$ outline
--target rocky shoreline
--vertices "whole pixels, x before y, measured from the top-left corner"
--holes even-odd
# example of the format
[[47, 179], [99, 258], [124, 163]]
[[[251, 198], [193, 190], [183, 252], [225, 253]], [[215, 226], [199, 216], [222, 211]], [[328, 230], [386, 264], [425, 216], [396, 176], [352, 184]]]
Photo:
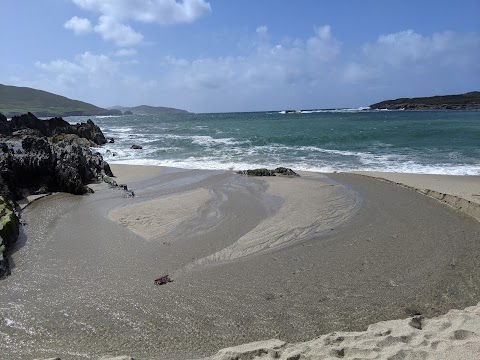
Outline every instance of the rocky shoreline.
[[30, 113], [13, 117], [9, 122], [4, 115], [0, 114], [0, 279], [10, 273], [8, 262], [8, 251], [16, 241], [18, 237], [20, 224], [19, 215], [16, 211], [17, 206], [16, 201], [33, 194], [39, 194], [60, 191], [76, 194], [84, 194], [91, 191], [86, 185], [92, 182], [101, 180], [106, 176], [113, 176], [109, 166], [99, 153], [93, 152], [89, 147], [105, 144], [107, 140], [99, 127], [89, 120], [85, 123], [72, 125], [61, 118], [54, 118], [47, 120], [40, 120], [34, 115]]

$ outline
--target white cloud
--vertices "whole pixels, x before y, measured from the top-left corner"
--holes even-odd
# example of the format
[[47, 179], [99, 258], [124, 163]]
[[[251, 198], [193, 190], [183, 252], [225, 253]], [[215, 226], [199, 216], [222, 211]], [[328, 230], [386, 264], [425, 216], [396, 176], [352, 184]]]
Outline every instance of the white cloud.
[[105, 55], [97, 55], [89, 52], [86, 52], [75, 57], [74, 61], [62, 59], [54, 60], [48, 63], [35, 62], [37, 68], [47, 71], [56, 75], [56, 82], [63, 88], [74, 85], [78, 85], [82, 81], [88, 81], [89, 86], [100, 88], [111, 82], [111, 80], [115, 79], [115, 75], [118, 71], [118, 64]]
[[331, 28], [328, 24], [324, 26], [315, 28], [315, 36], [311, 37], [307, 40], [307, 49], [310, 54], [316, 57], [320, 60], [324, 61], [328, 61], [333, 59], [340, 53], [340, 49], [341, 45], [339, 41], [333, 37], [331, 32]]
[[436, 67], [448, 65], [463, 66], [471, 66], [476, 64], [480, 64], [480, 37], [478, 33], [466, 34], [460, 34], [452, 32], [448, 32], [436, 33], [431, 36], [426, 36], [419, 34], [412, 30], [404, 31], [380, 36], [375, 43], [363, 46], [363, 52], [370, 62], [383, 64], [398, 68], [402, 68], [414, 66], [419, 66], [423, 69], [430, 66]]
[[123, 48], [118, 50], [113, 54], [116, 56], [120, 57], [124, 57], [133, 56], [137, 54], [137, 50], [132, 48]]
[[119, 20], [126, 19], [130, 19], [142, 22], [149, 23], [156, 22], [162, 24], [170, 24], [184, 22], [192, 22], [210, 13], [212, 8], [209, 3], [203, 0], [149, 0], [142, 1], [120, 0], [72, 0], [76, 5], [86, 10], [95, 11]]
[[109, 40], [114, 42], [120, 46], [130, 46], [140, 44], [143, 40], [143, 35], [133, 30], [130, 26], [118, 23], [115, 19], [109, 16], [100, 16], [99, 24], [94, 27], [95, 32], [99, 33], [104, 40]]
[[75, 16], [63, 24], [65, 28], [73, 31], [76, 35], [88, 33], [92, 31], [92, 26], [89, 20], [85, 18], [80, 18], [76, 16]]
[[[143, 1], [121, 0], [71, 0], [78, 6], [83, 9], [99, 13], [100, 15], [98, 24], [93, 29], [107, 41], [112, 41], [119, 46], [133, 46], [142, 42], [144, 38], [142, 34], [138, 32], [125, 22], [129, 20], [147, 23], [169, 24], [191, 22], [209, 14], [211, 10], [210, 4], [204, 0], [148, 0]], [[79, 18], [74, 16], [64, 24], [65, 28], [73, 30], [77, 34], [85, 33], [92, 31], [92, 27], [90, 20], [83, 18]]]
[[257, 27], [256, 32], [257, 34], [262, 35], [263, 35], [267, 34], [268, 30], [268, 27], [264, 25]]
[[340, 43], [333, 37], [329, 25], [314, 29], [316, 34], [305, 41], [298, 39], [287, 43], [274, 45], [263, 42], [255, 47], [253, 51], [242, 56], [197, 59], [192, 61], [170, 62], [174, 67], [170, 75], [173, 82], [191, 89], [226, 89], [232, 86], [238, 86], [253, 87], [258, 89], [275, 88], [279, 85], [300, 86], [313, 86], [322, 79], [329, 76], [332, 64], [340, 52]]
[[376, 78], [375, 70], [370, 68], [367, 66], [354, 62], [346, 64], [343, 70], [342, 79], [345, 83], [356, 84], [364, 83], [371, 80]]
[[[193, 111], [237, 111], [302, 107], [306, 108], [315, 106], [311, 103], [312, 94], [327, 103], [330, 90], [328, 84], [334, 82], [331, 78], [338, 58], [331, 54], [340, 54], [340, 45], [335, 41], [331, 42], [333, 36], [326, 41], [321, 40], [323, 48], [316, 46], [314, 52], [306, 39], [284, 40], [281, 44], [268, 42], [268, 37], [259, 42], [257, 36], [251, 39], [252, 47], [245, 47], [242, 55], [198, 58], [189, 60], [170, 57], [162, 64], [166, 75], [159, 81], [161, 87], [166, 89], [162, 99], [173, 101], [179, 99], [188, 102], [188, 106], [179, 104]], [[311, 38], [317, 38], [316, 32]], [[325, 46], [326, 42], [333, 47]]]

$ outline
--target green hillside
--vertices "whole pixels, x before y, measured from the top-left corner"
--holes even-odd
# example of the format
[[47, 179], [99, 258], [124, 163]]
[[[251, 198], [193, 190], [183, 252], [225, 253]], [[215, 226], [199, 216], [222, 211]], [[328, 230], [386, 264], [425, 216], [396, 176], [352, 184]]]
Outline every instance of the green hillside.
[[121, 111], [104, 109], [88, 103], [68, 98], [44, 91], [25, 87], [8, 86], [0, 84], [0, 112], [9, 117], [30, 112], [38, 117], [69, 116], [86, 115], [84, 116], [103, 115], [120, 115]]
[[480, 109], [480, 91], [469, 92], [469, 93], [454, 95], [448, 95], [427, 97], [409, 98], [401, 98], [393, 100], [387, 100], [371, 105], [370, 108], [375, 109], [385, 109], [396, 110], [400, 109], [425, 110], [435, 110], [439, 109], [446, 110], [453, 109], [457, 110], [476, 109]]

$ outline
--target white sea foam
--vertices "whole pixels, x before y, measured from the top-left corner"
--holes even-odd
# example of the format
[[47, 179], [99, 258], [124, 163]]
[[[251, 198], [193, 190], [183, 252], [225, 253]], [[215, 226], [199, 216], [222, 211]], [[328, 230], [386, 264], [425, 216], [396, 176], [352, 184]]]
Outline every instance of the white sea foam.
[[349, 113], [362, 112], [370, 110], [370, 107], [360, 107], [356, 108], [352, 108], [332, 109], [325, 109], [305, 110], [285, 111], [285, 110], [271, 114], [303, 114], [324, 113]]
[[340, 172], [363, 171], [376, 171], [406, 173], [431, 174], [458, 175], [480, 175], [480, 166], [459, 165], [457, 166], [433, 165], [427, 165], [412, 163], [405, 164], [399, 163], [386, 164], [378, 163], [378, 165], [352, 166], [340, 163], [314, 163], [304, 160], [300, 160], [293, 162], [273, 162], [260, 163], [245, 161], [228, 161], [228, 159], [219, 160], [217, 157], [202, 157], [204, 158], [170, 159], [166, 160], [152, 159], [136, 159], [114, 160], [110, 163], [144, 165], [175, 167], [179, 168], [194, 169], [223, 170], [230, 170], [235, 171], [256, 168], [275, 168], [279, 166], [289, 167], [298, 171], [307, 171], [327, 173]]
[[98, 119], [113, 118], [121, 116], [119, 115], [96, 115], [95, 118]]
[[111, 127], [105, 130], [108, 132], [117, 132], [124, 133], [131, 132], [133, 129], [130, 127]]

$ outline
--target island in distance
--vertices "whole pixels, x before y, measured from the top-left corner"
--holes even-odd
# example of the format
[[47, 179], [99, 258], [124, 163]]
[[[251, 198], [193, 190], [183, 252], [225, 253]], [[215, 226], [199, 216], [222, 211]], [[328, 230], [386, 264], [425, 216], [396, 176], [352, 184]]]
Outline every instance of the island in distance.
[[401, 98], [393, 100], [386, 100], [370, 105], [370, 109], [404, 110], [473, 110], [480, 109], [480, 91], [474, 91], [463, 94], [426, 97], [408, 98]]
[[116, 110], [120, 111], [125, 115], [147, 115], [168, 114], [180, 114], [185, 113], [183, 114], [190, 113], [185, 110], [167, 107], [159, 107], [144, 105], [132, 107], [115, 106], [108, 109], [111, 110]]
[[143, 105], [129, 108], [125, 107], [102, 108], [82, 101], [72, 99], [45, 91], [26, 87], [19, 87], [0, 84], [0, 112], [9, 118], [30, 112], [38, 117], [57, 117], [80, 116], [116, 115], [131, 114], [145, 115], [158, 114], [189, 113], [183, 110], [165, 107], [156, 107]]

